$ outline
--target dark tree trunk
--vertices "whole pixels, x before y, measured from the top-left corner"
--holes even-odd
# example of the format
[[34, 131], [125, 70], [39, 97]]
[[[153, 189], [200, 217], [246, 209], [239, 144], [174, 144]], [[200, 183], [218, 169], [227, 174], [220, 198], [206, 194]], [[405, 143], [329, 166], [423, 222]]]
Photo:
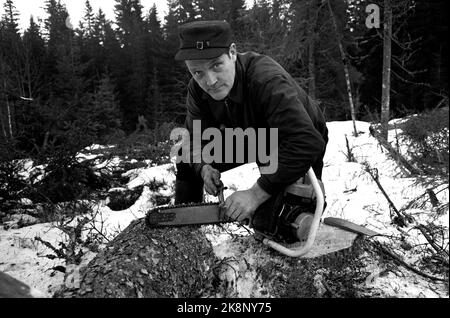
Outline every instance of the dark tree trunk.
[[388, 141], [388, 126], [390, 111], [390, 98], [391, 76], [391, 49], [392, 27], [392, 11], [391, 4], [390, 0], [385, 0], [384, 2], [385, 6], [384, 11], [384, 30], [383, 61], [382, 88], [381, 122], [381, 137]]
[[357, 137], [358, 133], [356, 126], [356, 113], [352, 93], [352, 89], [349, 69], [348, 64], [348, 59], [342, 43], [343, 42], [341, 33], [339, 31], [335, 15], [332, 9], [331, 4], [329, 0], [327, 2], [329, 9], [334, 28], [337, 41], [342, 60], [345, 76], [347, 87], [347, 91], [352, 119], [354, 132], [354, 136]]
[[307, 37], [309, 41], [308, 50], [308, 71], [309, 75], [308, 88], [308, 93], [310, 97], [314, 100], [316, 99], [316, 91], [315, 62], [316, 64], [315, 57], [315, 42], [316, 40], [315, 29], [317, 21], [318, 9], [315, 1], [313, 0], [308, 8], [308, 16], [312, 16], [308, 24], [307, 33]]

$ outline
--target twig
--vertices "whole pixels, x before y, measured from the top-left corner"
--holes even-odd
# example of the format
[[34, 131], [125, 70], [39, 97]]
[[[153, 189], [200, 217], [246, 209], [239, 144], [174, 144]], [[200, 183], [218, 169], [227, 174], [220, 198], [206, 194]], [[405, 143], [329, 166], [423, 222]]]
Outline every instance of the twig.
[[379, 180], [378, 174], [378, 170], [375, 168], [376, 169], [371, 169], [370, 167], [366, 162], [366, 170], [370, 175], [377, 185], [387, 200], [392, 210], [396, 213], [398, 217], [402, 220], [405, 218], [398, 210], [393, 203], [390, 198], [385, 191], [381, 184]]
[[65, 259], [66, 259], [66, 255], [59, 249], [55, 248], [52, 244], [44, 240], [37, 236], [35, 238], [36, 241], [40, 242], [50, 249], [56, 254], [58, 258]]
[[356, 162], [356, 159], [352, 151], [352, 147], [351, 149], [349, 143], [347, 136], [348, 135], [345, 135], [347, 151], [346, 155], [348, 163], [349, 162]]
[[447, 283], [449, 282], [449, 278], [442, 278], [433, 276], [425, 273], [417, 269], [411, 265], [402, 260], [399, 256], [394, 253], [390, 251], [380, 243], [375, 241], [373, 241], [374, 245], [382, 252], [386, 254], [391, 257], [395, 261], [406, 268], [419, 275], [426, 278], [436, 281], [442, 281]]
[[371, 125], [369, 129], [372, 136], [376, 138], [382, 146], [388, 150], [389, 154], [399, 162], [405, 168], [412, 174], [420, 175], [421, 171], [413, 166], [399, 153], [384, 139], [373, 125]]
[[321, 282], [324, 287], [325, 287], [326, 291], [330, 292], [331, 298], [342, 298], [338, 293], [334, 292], [326, 282], [327, 281], [323, 280]]
[[89, 221], [91, 226], [91, 230], [93, 230], [95, 231], [103, 237], [106, 241], [106, 242], [110, 242], [110, 240], [103, 232], [103, 230], [104, 224], [103, 216], [100, 212], [100, 228], [99, 230], [95, 224], [95, 219], [98, 214], [99, 214], [99, 210], [97, 208], [97, 211], [92, 215], [92, 219]]
[[[447, 255], [448, 258], [449, 254], [449, 253], [444, 250], [443, 250], [437, 245], [436, 244], [429, 234], [426, 227], [423, 225], [420, 224], [416, 226], [417, 230], [418, 228], [422, 234], [433, 248], [438, 254], [442, 254], [443, 253]], [[445, 262], [448, 266], [449, 264], [448, 260], [444, 259]]]
[[90, 229], [95, 231], [103, 237], [106, 241], [106, 242], [110, 242], [110, 239], [107, 237], [105, 235], [101, 230], [97, 229], [97, 227], [93, 225], [90, 227], [92, 228]]

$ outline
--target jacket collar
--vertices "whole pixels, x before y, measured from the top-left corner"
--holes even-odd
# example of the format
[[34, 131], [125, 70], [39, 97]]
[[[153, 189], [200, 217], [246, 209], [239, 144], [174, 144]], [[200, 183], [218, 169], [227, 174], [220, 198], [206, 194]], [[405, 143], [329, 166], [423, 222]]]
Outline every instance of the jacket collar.
[[[237, 56], [237, 60], [235, 64], [236, 70], [235, 78], [233, 86], [227, 98], [231, 99], [234, 103], [238, 104], [242, 104], [243, 100], [243, 77], [244, 73], [245, 73], [243, 68], [240, 54], [238, 52]], [[205, 99], [212, 99], [209, 95], [209, 94], [204, 91], [203, 90], [202, 98]]]

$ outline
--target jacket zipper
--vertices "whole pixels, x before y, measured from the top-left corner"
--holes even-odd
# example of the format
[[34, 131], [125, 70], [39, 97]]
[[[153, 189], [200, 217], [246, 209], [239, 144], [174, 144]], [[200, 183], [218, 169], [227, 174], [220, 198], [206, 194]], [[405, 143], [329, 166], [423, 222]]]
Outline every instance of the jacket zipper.
[[230, 109], [229, 108], [228, 99], [229, 98], [225, 99], [225, 104], [227, 112], [227, 114], [231, 123], [234, 125], [233, 118], [232, 118]]

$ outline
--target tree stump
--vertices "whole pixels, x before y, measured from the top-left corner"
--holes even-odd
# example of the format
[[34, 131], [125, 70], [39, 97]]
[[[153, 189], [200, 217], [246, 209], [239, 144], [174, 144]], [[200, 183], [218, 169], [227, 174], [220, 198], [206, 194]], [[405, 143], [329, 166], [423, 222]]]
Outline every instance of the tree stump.
[[24, 283], [3, 272], [0, 272], [0, 298], [40, 298], [44, 296], [42, 292], [32, 288]]

